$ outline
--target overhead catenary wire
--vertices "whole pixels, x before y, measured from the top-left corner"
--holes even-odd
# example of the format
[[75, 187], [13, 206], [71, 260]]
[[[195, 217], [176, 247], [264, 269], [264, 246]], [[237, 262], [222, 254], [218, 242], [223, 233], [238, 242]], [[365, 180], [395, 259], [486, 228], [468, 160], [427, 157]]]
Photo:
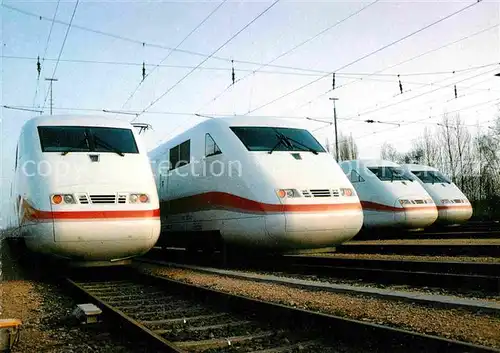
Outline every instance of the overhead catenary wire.
[[[454, 72], [459, 73], [488, 67], [497, 66], [497, 62], [464, 68], [446, 71], [434, 71], [414, 73], [410, 72], [400, 74], [406, 76], [429, 76], [448, 75]], [[112, 61], [81, 59], [61, 59], [58, 61], [69, 63], [94, 64], [125, 66], [143, 66], [143, 62]], [[393, 82], [388, 79], [378, 78], [368, 78], [372, 76], [397, 77], [399, 74], [393, 74], [375, 75], [371, 73], [356, 73], [344, 73], [335, 75], [338, 78], [347, 78], [353, 76], [361, 76], [360, 80], [367, 80], [385, 82]], [[282, 75], [318, 77], [322, 75], [316, 73], [294, 72], [271, 70], [260, 70], [258, 73]], [[155, 64], [149, 64], [145, 63], [145, 67], [157, 67], [179, 69], [193, 69], [197, 67], [193, 65]], [[6, 59], [17, 60], [36, 61], [38, 57], [8, 55], [0, 55], [0, 58]], [[199, 66], [197, 70], [222, 71], [230, 72], [233, 70], [229, 67], [215, 67]], [[256, 70], [250, 69], [238, 68], [238, 71], [254, 73]], [[404, 81], [413, 84], [427, 85], [426, 83], [411, 81]], [[57, 61], [57, 58], [45, 58], [45, 61]], [[345, 87], [342, 85], [335, 88]], [[368, 77], [363, 77], [364, 74]], [[331, 88], [329, 92], [333, 90]]]
[[[120, 40], [139, 45], [149, 47], [170, 51], [178, 52], [195, 56], [207, 57], [210, 54], [188, 50], [171, 47], [159, 44], [150, 43], [146, 41], [131, 38], [108, 32], [103, 31], [80, 25], [72, 24], [72, 28]], [[256, 66], [260, 66], [265, 65], [269, 67], [287, 70], [300, 71], [312, 73], [331, 75], [333, 73], [329, 71], [299, 67], [281, 65], [267, 64], [260, 62], [234, 59], [213, 55], [209, 58], [230, 63], [233, 59], [234, 63], [251, 65]], [[0, 5], [13, 11], [42, 20], [51, 21], [51, 19], [39, 14], [33, 13], [4, 3]], [[433, 73], [406, 73], [405, 75], [439, 74], [439, 72], [435, 72]], [[69, 23], [61, 20], [56, 20], [53, 22], [64, 25], [69, 26]], [[345, 75], [369, 75], [366, 73], [342, 73]], [[387, 76], [397, 76], [394, 74], [388, 74]], [[498, 26], [498, 23], [491, 28]], [[490, 28], [483, 30], [484, 31], [489, 30]], [[179, 66], [170, 66], [173, 67], [181, 67]]]
[[[142, 111], [139, 116], [150, 108], [172, 91], [176, 87], [196, 70], [200, 66], [218, 52], [230, 42], [262, 16], [266, 13], [277, 4], [281, 0], [275, 0], [275, 1], [255, 17], [248, 23], [243, 27], [236, 33], [227, 40], [208, 56], [198, 64], [195, 68], [190, 71], [179, 80], [162, 94], [152, 102], [145, 108]], [[132, 120], [133, 122], [137, 117]]]
[[[216, 13], [228, 0], [224, 0], [217, 6], [194, 28], [178, 43], [176, 47], [171, 49], [168, 53], [158, 64], [154, 65], [153, 69], [146, 75], [145, 73], [144, 62], [143, 65], [143, 78], [132, 92], [127, 99], [122, 105], [121, 109], [123, 109], [126, 105], [133, 97], [137, 92], [141, 86], [145, 79], [155, 72], [160, 66], [162, 64], [170, 57], [172, 53], [176, 50], [200, 28], [208, 19], [212, 17], [212, 15]], [[143, 41], [143, 47], [145, 44]]]
[[[322, 35], [335, 28], [339, 25], [348, 20], [356, 16], [376, 3], [381, 0], [375, 0], [358, 10], [339, 21], [331, 25], [317, 33], [311, 37], [295, 45], [291, 48], [282, 53], [267, 63], [261, 65], [256, 69], [247, 75], [235, 81], [234, 80], [234, 74], [233, 77], [233, 81], [232, 86], [236, 83], [241, 82], [250, 76], [258, 72], [265, 67], [270, 65], [280, 59], [286, 56], [308, 43], [309, 43]], [[200, 111], [220, 98], [223, 94], [227, 92], [231, 86], [230, 84], [226, 88], [216, 95], [206, 103], [202, 107], [197, 110]]]
[[[57, 70], [60, 59], [65, 46], [66, 41], [76, 12], [80, 0], [76, 0], [76, 1], [70, 21], [67, 29], [65, 35], [58, 57], [58, 58], [55, 65], [51, 78], [54, 79], [55, 74]], [[49, 95], [49, 91], [48, 89], [42, 108], [43, 111], [45, 107], [45, 104]]]
[[[500, 103], [500, 99], [495, 99], [485, 102], [484, 102], [458, 110], [453, 111], [449, 112], [445, 112], [445, 114], [450, 114], [457, 113], [461, 111], [468, 110], [474, 108], [478, 106], [488, 105], [494, 105]], [[442, 116], [444, 114], [431, 116], [413, 121], [408, 122], [407, 124], [403, 124], [403, 128], [405, 126], [416, 124], [430, 124], [438, 126], [445, 126], [441, 124], [436, 122], [425, 122], [422, 120], [427, 120]], [[465, 128], [469, 127], [480, 128], [485, 126], [483, 125], [495, 120], [489, 120], [478, 123], [474, 125], [468, 124], [460, 124], [460, 126]], [[371, 136], [376, 135], [393, 130], [398, 128], [391, 127], [386, 129], [360, 136], [358, 139]], [[377, 147], [382, 145], [388, 141], [383, 141], [385, 142], [374, 144], [370, 144], [370, 147]], [[407, 136], [400, 136], [402, 137], [391, 141], [397, 141], [403, 139], [407, 139]], [[455, 129], [457, 126], [450, 126], [450, 128]], [[422, 136], [417, 137], [422, 139]]]
[[34, 97], [33, 100], [33, 105], [35, 104], [37, 96], [38, 96], [39, 84], [39, 79], [43, 70], [46, 55], [50, 41], [55, 19], [57, 14], [60, 3], [60, 0], [58, 0], [56, 6], [53, 17], [51, 23], [47, 40], [45, 45], [44, 52], [42, 56], [42, 60], [41, 64], [38, 59], [37, 65], [38, 63], [38, 74]]
[[[386, 119], [392, 116], [400, 116], [404, 113], [410, 111], [413, 113], [417, 113], [429, 110], [432, 111], [436, 104], [433, 102], [441, 101], [442, 103], [443, 99], [442, 98], [438, 99], [434, 99], [425, 103], [420, 104], [421, 107], [427, 105], [427, 107], [418, 109], [415, 111], [414, 109], [408, 108], [402, 110], [398, 110], [388, 115], [384, 115], [385, 120]], [[350, 122], [356, 123], [364, 121], [359, 119], [353, 119], [353, 116], [348, 116], [345, 121]], [[482, 73], [471, 77], [469, 77], [463, 80], [469, 80], [487, 73]], [[427, 91], [426, 93], [419, 95], [422, 96], [428, 93], [432, 93]], [[395, 121], [399, 123], [404, 123], [404, 121]], [[452, 82], [449, 86], [454, 84]], [[412, 99], [411, 97], [407, 101]], [[357, 116], [360, 117], [361, 115]], [[393, 104], [396, 105], [398, 104]], [[430, 115], [433, 116], [435, 115]]]
[[293, 94], [331, 75], [332, 73], [336, 73], [363, 60], [384, 50], [409, 38], [427, 29], [452, 17], [474, 6], [483, 0], [477, 0], [477, 1], [462, 8], [423, 27], [394, 41], [379, 48], [338, 68], [332, 71], [326, 75], [320, 77], [301, 86], [278, 97], [272, 100], [253, 109], [244, 115], [252, 113], [265, 107], [275, 103], [280, 100]]
[[[439, 114], [430, 115], [423, 118], [418, 119], [409, 121], [400, 121], [400, 126], [391, 127], [377, 131], [368, 133], [357, 137], [357, 139], [361, 139], [365, 137], [371, 137], [371, 136], [398, 129], [403, 128], [410, 125], [422, 123], [427, 120], [443, 116], [443, 114], [451, 114], [458, 113], [464, 111], [481, 106], [486, 105], [494, 105], [500, 103], [500, 98], [494, 98], [496, 99], [489, 100], [458, 109], [457, 109]], [[329, 126], [323, 126], [311, 131], [316, 132]], [[463, 126], [475, 127], [475, 125], [465, 125]]]
[[[355, 79], [344, 84], [337, 88], [344, 88], [353, 84], [359, 82], [368, 78], [372, 76], [380, 76], [382, 72], [404, 64], [450, 46], [471, 38], [480, 34], [485, 33], [500, 26], [500, 22], [493, 25], [473, 33], [451, 42], [445, 44], [433, 49], [429, 50], [417, 55], [381, 69], [360, 78]], [[310, 100], [300, 105], [293, 108], [293, 110], [299, 109], [323, 97], [333, 91], [331, 89], [325, 92], [324, 92]], [[409, 76], [412, 74], [405, 74], [405, 76]]]
[[374, 113], [387, 108], [395, 106], [400, 104], [435, 92], [443, 89], [452, 87], [458, 83], [470, 80], [496, 71], [496, 67], [495, 69], [486, 71], [487, 72], [482, 72], [471, 77], [468, 77], [458, 81], [449, 84], [443, 87], [443, 86], [437, 88], [430, 91], [427, 91], [411, 97], [405, 98], [396, 102], [391, 103], [384, 105], [381, 107], [376, 107], [370, 108], [360, 113], [355, 114], [351, 116], [347, 117], [347, 120], [352, 120], [357, 117], [360, 117], [365, 115]]
[[[143, 45], [154, 48], [165, 50], [172, 50], [176, 52], [195, 56], [206, 57], [210, 55], [206, 53], [202, 53], [190, 50], [175, 48], [159, 44], [149, 43], [148, 41], [140, 40], [104, 31], [99, 30], [84, 26], [75, 24], [72, 24], [72, 28], [120, 40], [139, 45]], [[4, 3], [0, 5], [13, 11], [29, 16], [42, 19], [48, 21], [52, 20], [40, 14], [33, 13]], [[285, 69], [296, 70], [308, 72], [324, 73], [322, 70], [313, 70], [305, 68], [276, 65], [267, 65], [270, 67]], [[259, 62], [240, 60], [234, 60], [235, 63], [259, 66], [263, 64]], [[228, 62], [232, 62], [230, 58], [213, 55], [212, 54], [211, 59]], [[55, 20], [56, 23], [68, 26], [70, 23], [60, 20]]]
[[[148, 111], [143, 114], [156, 115], [169, 115], [192, 116], [216, 118], [223, 118], [234, 117], [234, 114], [222, 113], [207, 113], [201, 114], [194, 111], [191, 112], [161, 111]], [[100, 108], [78, 107], [53, 107], [53, 110], [66, 111], [81, 111], [96, 112], [115, 113], [127, 115], [137, 115], [142, 111], [138, 110], [126, 110], [120, 111], [112, 109]], [[310, 117], [286, 115], [261, 115], [252, 117], [257, 118], [267, 118], [286, 119], [309, 120], [328, 119], [330, 116], [316, 116]], [[36, 108], [35, 106], [23, 105], [4, 105], [3, 107], [7, 109], [32, 109]], [[340, 120], [346, 120], [343, 118], [337, 118]]]

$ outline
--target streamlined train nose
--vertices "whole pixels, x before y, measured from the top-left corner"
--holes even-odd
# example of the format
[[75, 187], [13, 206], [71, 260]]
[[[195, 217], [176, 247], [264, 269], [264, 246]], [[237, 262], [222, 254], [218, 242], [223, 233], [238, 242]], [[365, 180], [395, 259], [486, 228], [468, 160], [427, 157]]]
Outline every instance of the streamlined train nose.
[[470, 204], [468, 205], [463, 205], [455, 207], [442, 206], [438, 206], [438, 222], [444, 224], [454, 224], [463, 223], [470, 219], [473, 213], [473, 210]]
[[359, 203], [354, 203], [344, 206], [343, 210], [316, 212], [286, 212], [284, 215], [284, 227], [273, 227], [272, 223], [276, 221], [276, 217], [266, 217], [266, 228], [269, 230], [273, 228], [280, 231], [268, 232], [276, 244], [284, 248], [300, 248], [304, 249], [322, 247], [334, 246], [349, 240], [359, 232], [363, 223], [363, 212]]
[[436, 207], [431, 205], [423, 207], [405, 207], [403, 212], [394, 212], [395, 222], [403, 227], [412, 229], [415, 228], [423, 228], [427, 227], [431, 225], [437, 220], [438, 214]]
[[53, 246], [58, 248], [58, 253], [64, 255], [67, 250], [68, 256], [77, 256], [83, 259], [88, 260], [117, 259], [144, 253], [148, 251], [155, 243], [158, 239], [160, 227], [160, 223], [159, 219], [149, 218], [151, 219], [118, 219], [75, 221], [55, 221], [53, 225], [54, 229], [54, 241]]

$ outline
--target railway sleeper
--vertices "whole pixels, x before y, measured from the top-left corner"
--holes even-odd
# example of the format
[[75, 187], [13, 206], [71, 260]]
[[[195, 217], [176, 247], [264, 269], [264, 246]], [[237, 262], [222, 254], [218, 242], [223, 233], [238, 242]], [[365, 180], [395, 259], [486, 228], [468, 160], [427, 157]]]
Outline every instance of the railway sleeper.
[[181, 318], [166, 319], [158, 320], [141, 321], [141, 324], [146, 325], [158, 325], [176, 323], [183, 322], [181, 323], [194, 322], [199, 320], [215, 318], [231, 316], [227, 313], [215, 313], [217, 314], [212, 314], [192, 316], [190, 317], [186, 316]]

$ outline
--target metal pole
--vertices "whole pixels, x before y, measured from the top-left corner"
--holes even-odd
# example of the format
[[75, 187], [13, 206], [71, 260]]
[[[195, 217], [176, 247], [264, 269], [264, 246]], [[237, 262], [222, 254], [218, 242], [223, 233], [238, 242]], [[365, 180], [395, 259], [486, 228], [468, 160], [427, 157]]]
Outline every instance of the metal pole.
[[338, 142], [337, 123], [336, 105], [335, 103], [338, 98], [328, 98], [333, 101], [334, 107], [334, 120], [335, 138], [336, 156], [336, 160], [338, 163], [339, 159], [339, 153]]
[[53, 98], [52, 87], [53, 81], [58, 81], [58, 79], [50, 78], [45, 78], [46, 81], [50, 81], [50, 115], [52, 115], [53, 103]]

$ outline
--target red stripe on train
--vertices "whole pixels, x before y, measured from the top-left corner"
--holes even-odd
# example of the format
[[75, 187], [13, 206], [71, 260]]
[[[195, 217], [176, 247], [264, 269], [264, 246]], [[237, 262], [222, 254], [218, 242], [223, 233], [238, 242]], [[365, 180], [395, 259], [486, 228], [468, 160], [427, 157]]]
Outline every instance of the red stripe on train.
[[408, 207], [405, 208], [401, 207], [395, 207], [369, 201], [361, 201], [361, 206], [362, 204], [363, 209], [370, 210], [380, 211], [393, 212], [405, 212], [409, 211], [411, 212], [416, 211], [429, 210], [436, 207], [434, 204], [426, 206], [422, 206]]
[[36, 220], [44, 220], [75, 219], [83, 220], [86, 219], [109, 219], [132, 218], [158, 218], [160, 215], [160, 209], [150, 210], [120, 210], [98, 211], [43, 211], [33, 208], [28, 202], [24, 200], [23, 205], [24, 212], [23, 219]]
[[470, 205], [451, 205], [449, 206], [437, 206], [438, 210], [453, 209], [464, 209], [468, 210], [472, 209], [472, 206]]
[[184, 213], [217, 209], [221, 209], [250, 212], [255, 213], [272, 213], [295, 212], [322, 212], [352, 210], [362, 210], [359, 203], [318, 204], [271, 204], [255, 201], [231, 194], [222, 192], [206, 192], [208, 193], [198, 194], [168, 201], [168, 214]]

